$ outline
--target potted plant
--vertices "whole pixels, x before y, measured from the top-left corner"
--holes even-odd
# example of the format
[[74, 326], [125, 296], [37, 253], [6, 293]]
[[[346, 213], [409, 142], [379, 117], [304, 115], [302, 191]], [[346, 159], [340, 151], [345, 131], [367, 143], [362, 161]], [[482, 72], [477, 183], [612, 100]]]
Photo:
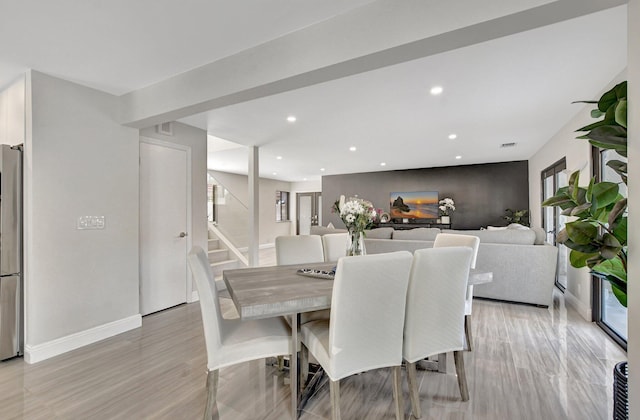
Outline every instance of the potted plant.
[[[560, 188], [554, 196], [544, 201], [541, 205], [560, 207], [563, 215], [575, 217], [558, 234], [557, 241], [571, 249], [569, 260], [573, 267], [589, 267], [592, 274], [610, 282], [614, 295], [623, 306], [627, 307], [627, 198], [620, 194], [618, 182], [597, 182], [592, 178], [587, 187], [579, 187], [579, 171], [575, 171], [569, 178], [568, 186]], [[597, 108], [591, 112], [591, 117], [603, 119], [576, 130], [587, 133], [577, 138], [588, 139], [591, 144], [599, 148], [613, 150], [622, 157], [627, 158], [627, 85], [626, 80], [605, 93], [598, 101], [581, 101], [597, 104]], [[614, 411], [623, 413], [627, 408], [626, 362], [622, 362], [616, 366], [614, 372], [624, 372], [624, 375], [615, 375], [614, 389], [623, 391], [624, 395], [614, 395]], [[619, 175], [623, 183], [627, 184], [627, 162], [620, 160], [611, 160], [606, 164]], [[619, 380], [624, 380], [624, 384], [620, 384]]]
[[439, 201], [439, 207], [441, 218], [441, 224], [450, 224], [450, 216], [452, 212], [456, 210], [454, 200], [451, 198], [445, 198]]
[[529, 219], [529, 211], [525, 209], [521, 210], [513, 210], [509, 208], [505, 210], [506, 215], [502, 217], [507, 221], [508, 224], [515, 223], [521, 224], [525, 226], [530, 226]]

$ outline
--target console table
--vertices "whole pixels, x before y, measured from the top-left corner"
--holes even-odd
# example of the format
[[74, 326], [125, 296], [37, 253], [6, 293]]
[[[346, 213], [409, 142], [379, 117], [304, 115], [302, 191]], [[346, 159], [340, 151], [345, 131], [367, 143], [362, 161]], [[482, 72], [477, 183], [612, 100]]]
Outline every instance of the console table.
[[407, 230], [417, 228], [430, 228], [451, 229], [451, 224], [445, 224], [433, 222], [418, 222], [398, 223], [393, 222], [389, 223], [380, 223], [375, 227], [391, 227], [397, 230]]

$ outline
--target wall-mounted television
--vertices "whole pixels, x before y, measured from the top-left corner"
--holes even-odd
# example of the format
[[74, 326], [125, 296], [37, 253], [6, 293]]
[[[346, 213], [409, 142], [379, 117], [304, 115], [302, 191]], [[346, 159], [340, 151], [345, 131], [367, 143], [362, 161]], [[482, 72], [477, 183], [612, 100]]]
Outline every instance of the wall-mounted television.
[[438, 218], [438, 192], [430, 191], [423, 191], [419, 192], [390, 192], [390, 219], [434, 219]]

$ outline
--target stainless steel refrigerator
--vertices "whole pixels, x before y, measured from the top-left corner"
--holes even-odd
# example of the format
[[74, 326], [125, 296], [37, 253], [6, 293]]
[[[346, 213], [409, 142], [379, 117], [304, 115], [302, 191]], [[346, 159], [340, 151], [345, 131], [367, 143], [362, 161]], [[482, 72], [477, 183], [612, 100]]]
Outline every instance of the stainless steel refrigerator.
[[0, 360], [22, 355], [23, 341], [23, 316], [22, 245], [22, 152], [20, 147], [13, 147], [6, 145], [0, 145]]

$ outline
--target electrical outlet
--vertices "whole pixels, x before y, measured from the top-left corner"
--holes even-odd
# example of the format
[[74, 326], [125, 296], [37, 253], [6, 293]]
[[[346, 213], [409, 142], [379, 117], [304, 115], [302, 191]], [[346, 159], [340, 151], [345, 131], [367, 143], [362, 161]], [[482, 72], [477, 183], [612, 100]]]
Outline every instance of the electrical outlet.
[[77, 223], [77, 230], [90, 230], [105, 229], [105, 216], [79, 216]]

